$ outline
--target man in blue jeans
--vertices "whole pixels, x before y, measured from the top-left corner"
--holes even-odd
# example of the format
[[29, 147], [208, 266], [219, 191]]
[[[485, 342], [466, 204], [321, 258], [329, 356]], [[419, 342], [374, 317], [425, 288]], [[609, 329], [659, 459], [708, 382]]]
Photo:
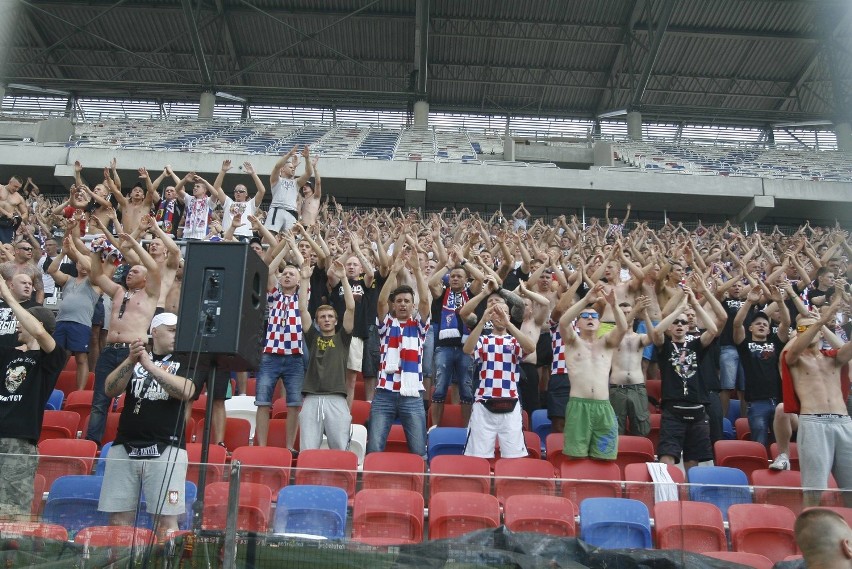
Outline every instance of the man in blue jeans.
[[[401, 422], [410, 452], [426, 458], [426, 416], [423, 401], [420, 393], [423, 389], [422, 361], [423, 345], [430, 326], [429, 293], [419, 262], [413, 238], [409, 235], [406, 239], [408, 246], [405, 251], [394, 251], [396, 256], [387, 279], [380, 292], [377, 305], [379, 326], [378, 330], [381, 341], [381, 361], [376, 391], [371, 406], [367, 446], [367, 453], [384, 451], [391, 426], [398, 416]], [[407, 263], [410, 268], [417, 284], [419, 302], [415, 313], [414, 292], [408, 285], [398, 286], [400, 272], [404, 270]]]
[[95, 367], [95, 379], [92, 405], [86, 438], [95, 442], [100, 447], [105, 428], [108, 408], [112, 400], [105, 392], [106, 377], [129, 356], [131, 342], [147, 338], [149, 326], [156, 310], [161, 287], [160, 267], [142, 246], [128, 235], [121, 234], [120, 250], [126, 257], [131, 249], [143, 263], [131, 267], [125, 278], [126, 287], [116, 283], [103, 272], [102, 257], [110, 254], [110, 245], [103, 239], [95, 239], [92, 244], [90, 281], [112, 298], [112, 310], [108, 335]]
[[[790, 316], [787, 308], [779, 293], [772, 300], [776, 301], [780, 322], [777, 335], [771, 333], [771, 322], [765, 311], [753, 312], [753, 308], [761, 297], [761, 289], [756, 286], [748, 294], [733, 321], [733, 339], [736, 344], [745, 373], [745, 398], [748, 408], [748, 419], [752, 439], [768, 447], [769, 439], [769, 432], [773, 424], [775, 409], [781, 398], [781, 381], [778, 364], [778, 358], [789, 337]], [[745, 328], [745, 322], [750, 319], [747, 332]]]

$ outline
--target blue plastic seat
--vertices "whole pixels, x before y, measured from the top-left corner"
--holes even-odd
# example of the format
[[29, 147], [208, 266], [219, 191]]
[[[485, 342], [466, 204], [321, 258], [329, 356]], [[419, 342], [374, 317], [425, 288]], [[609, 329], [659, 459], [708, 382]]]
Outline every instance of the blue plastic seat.
[[280, 533], [319, 536], [329, 539], [345, 539], [348, 498], [346, 491], [338, 487], [309, 485], [292, 485], [283, 488], [279, 491], [273, 526], [273, 533]]
[[95, 476], [104, 476], [107, 461], [107, 457], [110, 449], [112, 445], [112, 441], [109, 441], [102, 446], [101, 450], [100, 455], [96, 463], [95, 470]]
[[97, 509], [103, 478], [99, 476], [79, 475], [58, 477], [50, 488], [48, 498], [43, 510], [43, 521], [60, 525], [66, 528], [71, 536], [84, 527], [94, 526], [109, 525], [109, 514]]
[[427, 438], [427, 455], [430, 462], [435, 456], [446, 455], [463, 455], [467, 437], [467, 429], [460, 427], [437, 427], [428, 432]]
[[698, 466], [690, 469], [687, 473], [690, 500], [712, 503], [720, 509], [726, 522], [728, 517], [728, 508], [734, 504], [751, 504], [752, 500], [747, 475], [741, 470], [736, 468], [717, 466]]
[[44, 409], [49, 410], [61, 410], [64, 399], [64, 392], [58, 389], [54, 389], [49, 398]]
[[722, 428], [724, 440], [736, 440], [736, 435], [733, 424], [726, 416], [723, 420]]
[[580, 505], [580, 539], [593, 546], [609, 549], [642, 548], [647, 549], [652, 548], [650, 520], [647, 506], [640, 501], [624, 498], [586, 498]]
[[531, 419], [531, 425], [532, 431], [536, 433], [542, 442], [542, 453], [545, 453], [545, 443], [547, 435], [551, 433], [552, 423], [547, 414], [547, 409], [537, 409], [532, 412]]
[[736, 420], [741, 417], [740, 412], [741, 410], [740, 405], [740, 401], [737, 399], [730, 399], [728, 407], [728, 411], [726, 417], [732, 424], [735, 424]]

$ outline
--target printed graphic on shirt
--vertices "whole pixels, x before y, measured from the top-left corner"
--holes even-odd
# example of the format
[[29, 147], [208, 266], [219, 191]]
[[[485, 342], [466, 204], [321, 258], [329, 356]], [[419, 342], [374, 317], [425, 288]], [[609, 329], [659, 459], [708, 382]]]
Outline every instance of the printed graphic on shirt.
[[7, 372], [5, 380], [5, 384], [6, 388], [10, 393], [14, 393], [26, 379], [27, 375], [27, 368], [22, 365], [15, 366], [11, 365], [7, 368]]
[[670, 362], [676, 374], [685, 379], [691, 378], [697, 373], [698, 367], [698, 360], [697, 355], [694, 351], [683, 348], [679, 349], [675, 345], [670, 357]]

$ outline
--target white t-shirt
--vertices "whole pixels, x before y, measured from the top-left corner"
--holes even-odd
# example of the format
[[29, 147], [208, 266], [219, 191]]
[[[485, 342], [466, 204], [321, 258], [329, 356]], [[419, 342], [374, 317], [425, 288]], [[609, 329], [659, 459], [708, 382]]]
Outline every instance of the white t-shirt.
[[247, 218], [249, 215], [256, 216], [256, 203], [253, 198], [243, 202], [237, 202], [227, 196], [224, 203], [223, 218], [223, 230], [227, 231], [232, 224], [233, 218], [236, 214], [241, 214], [241, 221], [243, 225], [235, 229], [234, 235], [249, 237], [253, 236], [251, 225]]
[[198, 239], [202, 240], [207, 236], [208, 225], [215, 202], [212, 197], [196, 198], [186, 192], [184, 198], [184, 202], [186, 207], [185, 214], [185, 222], [183, 236], [184, 239]]

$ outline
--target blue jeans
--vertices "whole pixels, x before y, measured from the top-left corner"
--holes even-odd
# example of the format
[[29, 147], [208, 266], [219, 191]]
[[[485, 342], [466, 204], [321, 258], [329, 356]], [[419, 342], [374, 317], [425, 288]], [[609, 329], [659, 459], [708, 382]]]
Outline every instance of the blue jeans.
[[95, 376], [94, 391], [87, 432], [85, 437], [97, 443], [100, 448], [106, 424], [106, 417], [113, 398], [107, 396], [105, 392], [105, 385], [108, 375], [120, 365], [129, 356], [129, 348], [118, 348], [107, 346], [102, 349], [94, 369]]
[[435, 337], [437, 333], [436, 328], [428, 330], [423, 343], [422, 362], [423, 378], [434, 378], [435, 358]]
[[305, 359], [304, 354], [289, 355], [263, 354], [257, 376], [255, 406], [271, 406], [272, 398], [275, 387], [279, 378], [283, 380], [286, 393], [287, 407], [299, 407], [302, 403], [302, 392], [305, 370]]
[[438, 403], [444, 403], [450, 383], [455, 378], [458, 382], [459, 396], [461, 404], [473, 404], [473, 359], [471, 355], [465, 354], [461, 346], [456, 347], [436, 346], [435, 351], [435, 389], [431, 401]]
[[398, 416], [404, 431], [410, 452], [426, 459], [426, 416], [422, 397], [402, 396], [397, 392], [377, 388], [371, 406], [368, 430], [367, 453], [384, 451], [389, 432], [393, 423]]
[[776, 407], [779, 401], [775, 399], [765, 399], [761, 400], [751, 401], [747, 403], [747, 413], [750, 431], [751, 431], [751, 440], [755, 441], [767, 446], [768, 442], [768, 434], [772, 427]]
[[740, 390], [744, 389], [744, 371], [739, 358], [739, 354], [735, 346], [722, 345], [720, 349], [720, 377], [721, 389], [726, 390], [738, 389]]

